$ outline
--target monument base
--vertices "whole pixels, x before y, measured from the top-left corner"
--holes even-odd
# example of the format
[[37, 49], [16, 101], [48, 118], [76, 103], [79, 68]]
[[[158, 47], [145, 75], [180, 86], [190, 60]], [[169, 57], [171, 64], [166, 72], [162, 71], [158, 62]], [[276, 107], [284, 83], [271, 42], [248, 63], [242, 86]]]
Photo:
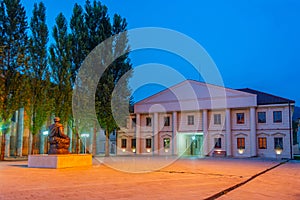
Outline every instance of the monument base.
[[91, 166], [92, 164], [92, 155], [90, 154], [58, 154], [50, 155], [46, 154], [43, 154], [39, 155], [29, 155], [28, 158], [28, 167], [33, 168], [68, 168], [72, 167]]

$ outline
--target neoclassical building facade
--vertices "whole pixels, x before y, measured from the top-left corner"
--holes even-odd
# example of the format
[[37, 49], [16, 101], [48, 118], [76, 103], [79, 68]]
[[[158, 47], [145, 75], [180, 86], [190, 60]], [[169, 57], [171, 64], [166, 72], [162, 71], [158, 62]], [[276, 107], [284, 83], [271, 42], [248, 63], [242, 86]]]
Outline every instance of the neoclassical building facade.
[[134, 113], [130, 115], [126, 128], [119, 130], [117, 136], [117, 155], [132, 155], [137, 154], [150, 155], [200, 156], [198, 157], [211, 156], [250, 157], [292, 158], [292, 131], [291, 122], [295, 101], [247, 88], [236, 90], [191, 80], [187, 80], [176, 85], [134, 104]]

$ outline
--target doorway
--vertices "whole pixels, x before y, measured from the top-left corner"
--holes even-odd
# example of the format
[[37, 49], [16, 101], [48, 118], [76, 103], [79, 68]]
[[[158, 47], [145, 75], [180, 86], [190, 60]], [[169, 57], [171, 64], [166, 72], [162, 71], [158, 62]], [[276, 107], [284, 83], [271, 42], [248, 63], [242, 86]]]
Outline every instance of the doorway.
[[178, 134], [178, 151], [179, 155], [188, 156], [203, 156], [202, 148], [203, 144], [203, 134], [199, 133], [186, 133], [182, 134]]

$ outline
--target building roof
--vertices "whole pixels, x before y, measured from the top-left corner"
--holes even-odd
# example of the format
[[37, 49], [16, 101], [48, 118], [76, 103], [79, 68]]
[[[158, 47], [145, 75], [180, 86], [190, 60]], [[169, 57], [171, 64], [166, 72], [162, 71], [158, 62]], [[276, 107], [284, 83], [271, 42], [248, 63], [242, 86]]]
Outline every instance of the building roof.
[[237, 89], [237, 90], [249, 93], [256, 94], [257, 96], [257, 105], [261, 105], [278, 104], [295, 103], [295, 101], [293, 100], [288, 99], [281, 97], [270, 94], [255, 90], [248, 88], [244, 88], [242, 89]]
[[175, 85], [153, 95], [138, 102], [134, 104], [134, 113], [148, 113], [161, 112], [182, 111], [186, 111], [208, 109], [240, 108], [244, 107], [248, 107], [257, 106], [257, 95], [241, 91], [231, 89], [220, 86], [209, 84], [202, 82], [191, 80], [186, 80]]

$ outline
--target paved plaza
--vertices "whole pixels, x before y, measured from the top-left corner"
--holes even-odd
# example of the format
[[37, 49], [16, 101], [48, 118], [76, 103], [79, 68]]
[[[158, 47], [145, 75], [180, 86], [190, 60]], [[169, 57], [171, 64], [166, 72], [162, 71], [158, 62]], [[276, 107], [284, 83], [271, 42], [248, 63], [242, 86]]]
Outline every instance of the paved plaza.
[[108, 199], [119, 199], [123, 200], [128, 199], [173, 199], [249, 199], [300, 199], [300, 162], [292, 160], [287, 162], [280, 160], [265, 160], [257, 158], [245, 159], [211, 158], [200, 159], [198, 158], [183, 158], [176, 160], [172, 158], [156, 157], [142, 157], [138, 158], [130, 157], [122, 157], [102, 158], [93, 158], [93, 166], [76, 168], [56, 169], [27, 168], [27, 161], [6, 161], [0, 162], [0, 200], [29, 199], [40, 199], [44, 200], [61, 199]]

